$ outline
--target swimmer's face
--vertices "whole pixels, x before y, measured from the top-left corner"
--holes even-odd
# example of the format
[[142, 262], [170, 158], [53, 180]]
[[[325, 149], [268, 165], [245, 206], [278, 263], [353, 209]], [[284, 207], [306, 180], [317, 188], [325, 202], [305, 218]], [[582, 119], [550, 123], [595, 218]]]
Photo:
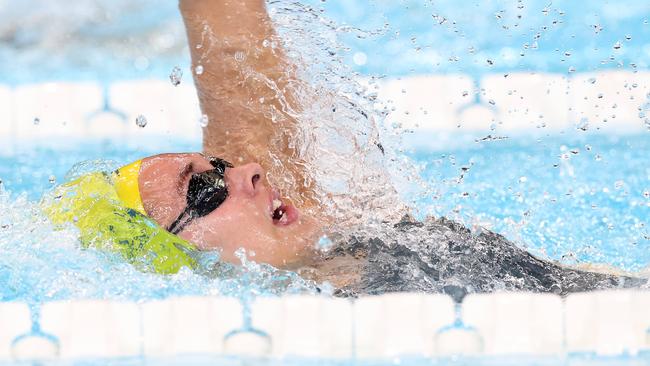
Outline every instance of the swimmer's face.
[[[255, 163], [225, 169], [224, 179], [228, 190], [228, 196], [216, 209], [205, 216], [194, 219], [178, 233], [180, 237], [194, 243], [200, 250], [220, 250], [224, 261], [239, 262], [233, 253], [239, 248], [245, 248], [250, 260], [267, 263], [280, 267], [302, 262], [312, 255], [312, 250], [317, 234], [317, 227], [312, 219], [303, 216], [291, 203], [270, 187], [266, 181], [265, 174], [261, 166]], [[143, 159], [138, 184], [146, 213], [163, 227], [168, 228], [186, 207], [186, 196], [191, 175], [215, 169], [202, 154], [163, 154]], [[285, 212], [282, 218], [278, 219], [279, 212], [275, 209], [281, 201], [280, 209]], [[251, 251], [256, 254], [250, 258]]]

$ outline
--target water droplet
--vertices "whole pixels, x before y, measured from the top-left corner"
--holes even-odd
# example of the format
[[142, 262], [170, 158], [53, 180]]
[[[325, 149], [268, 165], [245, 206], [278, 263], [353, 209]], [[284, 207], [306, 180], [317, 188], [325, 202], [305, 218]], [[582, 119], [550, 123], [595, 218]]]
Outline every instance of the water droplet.
[[487, 59], [486, 61], [488, 65], [492, 66], [494, 65], [494, 61], [490, 59]]
[[649, 199], [650, 199], [650, 190], [645, 190], [643, 193], [644, 198]]
[[40, 118], [36, 117], [35, 119], [34, 117], [33, 124], [35, 125], [39, 125], [40, 123]]
[[494, 105], [495, 105], [495, 101], [492, 99], [491, 98], [488, 102], [489, 104]]
[[564, 55], [567, 57], [570, 57], [571, 56], [571, 52], [569, 51], [565, 51]]
[[620, 42], [621, 41], [617, 41], [614, 45], [613, 47], [616, 51], [617, 50], [621, 49], [622, 45]]
[[183, 74], [181, 69], [177, 66], [175, 66], [172, 70], [169, 76], [171, 82], [173, 86], [177, 86], [181, 83], [182, 75]]
[[317, 244], [317, 249], [321, 250], [322, 251], [327, 251], [332, 248], [334, 243], [333, 243], [331, 239], [325, 235], [323, 235], [319, 240]]
[[49, 183], [52, 185], [56, 184], [56, 177], [54, 175], [50, 175], [48, 179]]
[[583, 131], [587, 131], [589, 127], [589, 122], [588, 118], [584, 117], [580, 119], [580, 121], [576, 124], [576, 128]]
[[241, 62], [245, 61], [246, 57], [245, 53], [242, 51], [237, 51], [236, 53], [235, 51], [234, 57], [237, 62]]
[[600, 24], [596, 24], [592, 26], [594, 28], [594, 32], [597, 34], [601, 32], [603, 30], [602, 26], [598, 25]]
[[195, 71], [196, 75], [202, 75], [202, 74], [204, 70], [204, 69], [202, 65], [198, 65], [195, 67]]
[[199, 119], [199, 125], [204, 128], [205, 127], [207, 127], [209, 123], [209, 117], [205, 114], [203, 114]]
[[588, 80], [589, 83], [594, 84], [596, 83], [597, 79], [594, 77], [590, 78]]
[[569, 66], [568, 72], [571, 73], [575, 72], [576, 71], [575, 67], [571, 66], [570, 68]]
[[527, 178], [526, 176], [521, 176], [518, 181], [520, 182], [518, 183], [526, 183], [528, 179]]
[[586, 143], [585, 148], [587, 151], [591, 151], [592, 150], [592, 146], [588, 144], [587, 145]]
[[604, 93], [599, 93], [597, 96], [598, 99], [602, 99], [604, 95], [602, 94]]
[[136, 118], [135, 122], [138, 127], [144, 128], [147, 124], [148, 122], [145, 116], [144, 115], [140, 115]]
[[623, 188], [624, 185], [624, 181], [620, 180], [616, 181], [614, 185], [615, 189], [619, 190], [619, 189]]
[[270, 46], [270, 41], [266, 39], [264, 39], [262, 43], [262, 46], [266, 48]]
[[632, 36], [630, 35], [626, 35], [625, 38], [627, 41], [631, 41], [632, 40]]
[[601, 161], [602, 160], [602, 156], [600, 154], [596, 154], [594, 158], [596, 162], [597, 161]]
[[464, 97], [468, 96], [469, 92], [467, 91], [463, 91], [462, 94], [463, 98]]

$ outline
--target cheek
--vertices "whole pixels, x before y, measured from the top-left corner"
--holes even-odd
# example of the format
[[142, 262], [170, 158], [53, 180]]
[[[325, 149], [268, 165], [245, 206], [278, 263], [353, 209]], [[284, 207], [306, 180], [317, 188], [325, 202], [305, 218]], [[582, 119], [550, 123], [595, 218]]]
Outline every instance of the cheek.
[[246, 204], [239, 203], [235, 201], [221, 206], [213, 213], [203, 218], [199, 219], [180, 236], [197, 245], [199, 249], [206, 250], [222, 249], [225, 256], [241, 247], [258, 250], [261, 244], [269, 242], [275, 237], [273, 227], [269, 225], [268, 218], [264, 217], [259, 211], [254, 211]]

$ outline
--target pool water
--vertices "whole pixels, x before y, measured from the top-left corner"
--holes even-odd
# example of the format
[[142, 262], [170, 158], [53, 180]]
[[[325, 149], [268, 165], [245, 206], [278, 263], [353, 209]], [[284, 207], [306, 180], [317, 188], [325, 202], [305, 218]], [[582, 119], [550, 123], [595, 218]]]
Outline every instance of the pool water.
[[[428, 188], [423, 196], [411, 197], [420, 215], [446, 216], [460, 221], [477, 231], [485, 228], [498, 232], [537, 255], [574, 265], [603, 264], [638, 272], [650, 264], [650, 165], [650, 140], [643, 134], [616, 137], [597, 135], [570, 137], [558, 135], [528, 140], [524, 138], [476, 143], [470, 142], [440, 150], [413, 150], [410, 154]], [[86, 143], [64, 149], [35, 148], [0, 158], [0, 176], [3, 181], [0, 221], [5, 226], [0, 234], [0, 246], [5, 254], [0, 260], [0, 300], [19, 300], [34, 301], [73, 298], [123, 298], [127, 299], [160, 298], [177, 295], [280, 293], [284, 291], [313, 291], [314, 287], [287, 273], [263, 266], [260, 272], [250, 271], [250, 278], [231, 281], [204, 277], [184, 271], [168, 278], [138, 272], [106, 253], [79, 249], [74, 229], [54, 232], [38, 209], [37, 202], [43, 194], [54, 185], [64, 181], [67, 173], [74, 164], [84, 160], [99, 161], [110, 170], [135, 159], [165, 151], [195, 151], [201, 149], [197, 143], [175, 143], [158, 149], [130, 148], [109, 143], [91, 144]]]
[[[646, 271], [650, 261], [650, 140], [647, 133], [615, 136], [575, 131], [550, 135], [477, 142], [475, 138], [461, 135], [442, 141], [424, 131], [414, 136], [429, 142], [407, 151], [420, 171], [422, 191], [401, 187], [403, 197], [416, 208], [417, 216], [446, 216], [464, 223], [477, 233], [486, 228], [497, 232], [537, 255], [572, 265], [606, 265], [633, 272]], [[407, 75], [463, 73], [478, 82], [482, 75], [526, 71], [568, 74], [606, 69], [627, 70], [647, 69], [650, 64], [650, 3], [634, 0], [585, 2], [504, 0], [491, 2], [359, 0], [341, 1], [309, 0], [304, 2], [335, 22], [321, 19], [315, 35], [327, 39], [339, 37], [343, 45], [332, 52], [351, 68], [340, 72], [346, 75], [356, 72], [381, 78]], [[104, 141], [67, 141], [65, 148], [25, 148], [0, 158], [0, 301], [24, 301], [35, 307], [43, 301], [90, 298], [140, 300], [187, 295], [228, 295], [243, 298], [267, 294], [316, 293], [316, 286], [293, 273], [254, 263], [242, 252], [242, 266], [220, 276], [205, 276], [185, 270], [169, 277], [139, 272], [112, 254], [79, 248], [76, 229], [53, 230], [37, 205], [43, 194], [65, 180], [75, 163], [91, 161], [86, 167], [77, 165], [77, 171], [99, 166], [110, 169], [145, 156], [163, 152], [200, 151], [200, 142], [168, 142], [130, 146]], [[0, 30], [0, 60], [7, 60], [0, 69], [0, 83], [13, 86], [31, 82], [91, 80], [107, 85], [116, 80], [150, 78], [165, 79], [176, 65], [187, 71], [190, 61], [176, 2], [113, 0], [91, 0], [70, 8], [65, 0], [28, 0], [12, 3], [0, 1], [0, 14], [7, 22]], [[202, 356], [167, 359], [141, 359], [79, 360], [73, 364], [281, 364], [383, 365], [388, 364], [533, 365], [587, 363], [633, 365], [649, 363], [647, 352], [636, 357], [594, 358], [582, 355], [557, 358], [509, 358], [397, 359], [390, 362], [307, 360], [266, 361]], [[286, 7], [301, 10], [292, 1], [269, 1], [271, 10]], [[205, 261], [215, 261], [219, 258], [206, 254]]]

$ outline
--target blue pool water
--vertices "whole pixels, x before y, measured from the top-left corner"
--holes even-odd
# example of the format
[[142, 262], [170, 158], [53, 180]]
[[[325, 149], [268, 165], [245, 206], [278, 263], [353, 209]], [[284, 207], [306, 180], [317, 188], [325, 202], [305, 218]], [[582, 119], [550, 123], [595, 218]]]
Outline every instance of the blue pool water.
[[[480, 232], [482, 226], [498, 232], [537, 255], [573, 265], [602, 264], [636, 272], [650, 265], [650, 141], [647, 134], [613, 136], [576, 132], [536, 138], [519, 137], [495, 141], [475, 142], [473, 138], [459, 138], [455, 145], [437, 144], [434, 136], [421, 136], [430, 146], [408, 151], [428, 188], [425, 195], [410, 198], [420, 215], [449, 216]], [[367, 75], [394, 77], [403, 75], [461, 73], [475, 77], [499, 72], [526, 71], [565, 73], [611, 69], [646, 70], [650, 64], [650, 3], [634, 0], [580, 2], [568, 0], [544, 1], [504, 0], [490, 1], [424, 0], [305, 0], [335, 22], [330, 25], [344, 43], [338, 54], [354, 71]], [[94, 141], [70, 141], [65, 148], [23, 148], [10, 155], [0, 155], [0, 297], [0, 301], [23, 301], [34, 304], [50, 300], [92, 298], [141, 300], [179, 295], [228, 295], [243, 296], [313, 291], [313, 284], [299, 280], [295, 275], [245, 261], [244, 271], [229, 278], [209, 278], [185, 271], [166, 277], [141, 273], [107, 253], [80, 249], [74, 229], [55, 231], [39, 211], [38, 200], [53, 185], [63, 182], [69, 169], [78, 162], [90, 160], [109, 168], [155, 153], [201, 150], [200, 142], [166, 142], [141, 148]], [[107, 84], [122, 79], [166, 78], [175, 65], [187, 70], [190, 61], [175, 1], [92, 0], [70, 7], [66, 0], [32, 0], [0, 2], [0, 15], [6, 22], [0, 29], [0, 83], [14, 85], [51, 80], [93, 80]], [[459, 359], [394, 361], [403, 364], [519, 365], [567, 364], [567, 359]], [[81, 364], [257, 364], [236, 358], [180, 359], [87, 360]], [[281, 360], [281, 364], [385, 365], [381, 362]], [[596, 360], [602, 364], [636, 365], [649, 363], [647, 355]], [[575, 363], [590, 362], [578, 357]]]
[[[522, 246], [541, 256], [558, 260], [568, 264], [602, 263], [637, 272], [650, 264], [650, 160], [650, 141], [645, 134], [636, 135], [608, 136], [594, 135], [560, 136], [531, 139], [521, 138], [478, 143], [470, 142], [443, 150], [415, 150], [409, 154], [420, 168], [423, 179], [433, 189], [417, 199], [416, 205], [420, 215], [443, 215], [460, 220], [470, 227], [482, 226], [497, 231]], [[130, 149], [109, 144], [82, 144], [64, 150], [32, 149], [16, 155], [0, 157], [0, 174], [5, 188], [14, 199], [22, 194], [34, 202], [56, 182], [62, 182], [71, 166], [80, 161], [101, 159], [109, 166], [115, 166], [145, 156], [167, 151], [199, 151], [201, 146], [196, 143], [176, 143], [154, 149]]]

